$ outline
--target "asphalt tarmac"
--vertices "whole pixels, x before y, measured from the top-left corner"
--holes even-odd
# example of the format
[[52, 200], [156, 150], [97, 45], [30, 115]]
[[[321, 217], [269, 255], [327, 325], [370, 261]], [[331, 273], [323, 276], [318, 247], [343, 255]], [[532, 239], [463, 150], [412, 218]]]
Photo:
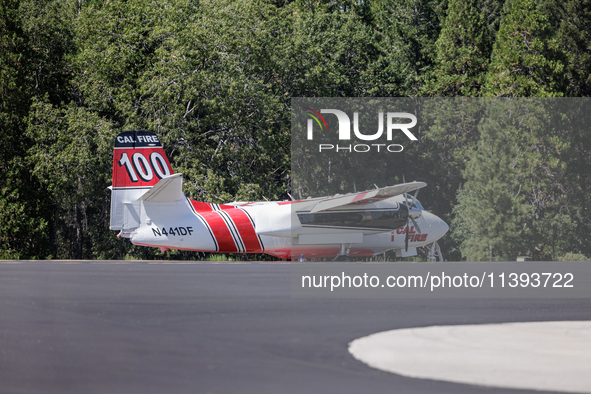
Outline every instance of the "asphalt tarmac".
[[0, 393], [285, 393], [534, 393], [538, 391], [502, 389], [404, 377], [374, 369], [354, 359], [348, 352], [348, 344], [354, 339], [391, 329], [443, 325], [544, 321], [585, 320], [591, 319], [591, 299], [311, 299], [291, 298], [290, 263], [194, 263], [101, 261], [95, 262], [0, 262]]

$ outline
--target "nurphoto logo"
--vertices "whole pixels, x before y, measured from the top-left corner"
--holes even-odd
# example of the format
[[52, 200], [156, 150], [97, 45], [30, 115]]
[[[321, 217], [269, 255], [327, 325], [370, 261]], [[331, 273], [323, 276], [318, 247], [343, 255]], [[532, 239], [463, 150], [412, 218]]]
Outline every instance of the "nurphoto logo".
[[[365, 134], [360, 131], [359, 122], [359, 112], [353, 112], [353, 123], [345, 112], [337, 109], [320, 109], [319, 112], [311, 108], [305, 108], [304, 113], [311, 117], [307, 119], [307, 140], [313, 140], [315, 123], [322, 132], [329, 131], [327, 123], [322, 114], [330, 114], [336, 116], [338, 125], [338, 140], [342, 141], [351, 140], [351, 123], [353, 124], [353, 130], [355, 138], [362, 141], [375, 141], [381, 138], [386, 130], [386, 141], [392, 141], [393, 137], [395, 131], [401, 131], [409, 140], [414, 141], [418, 140], [415, 136], [409, 129], [417, 125], [417, 117], [411, 113], [399, 112], [387, 112], [385, 117], [383, 112], [378, 112], [378, 128], [376, 132], [372, 134]], [[319, 145], [319, 152], [328, 151], [342, 151], [364, 153], [372, 151], [397, 153], [403, 151], [403, 146], [399, 144], [373, 143], [371, 144], [355, 144], [343, 145], [323, 143]], [[411, 122], [399, 123], [401, 119], [409, 119]], [[385, 119], [386, 127], [384, 127], [384, 120]]]

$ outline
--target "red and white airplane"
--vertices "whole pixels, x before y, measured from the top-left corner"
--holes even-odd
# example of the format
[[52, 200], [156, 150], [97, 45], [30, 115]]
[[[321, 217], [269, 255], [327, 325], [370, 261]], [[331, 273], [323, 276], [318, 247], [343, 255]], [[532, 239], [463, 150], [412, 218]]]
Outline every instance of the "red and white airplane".
[[[293, 201], [269, 202], [235, 202], [227, 204], [214, 204], [195, 201], [186, 197], [182, 190], [182, 174], [174, 174], [166, 155], [155, 133], [149, 131], [138, 130], [122, 132], [116, 138], [114, 151], [110, 230], [120, 230], [119, 236], [128, 238], [136, 245], [157, 247], [162, 250], [175, 249], [224, 253], [265, 253], [285, 259], [328, 257], [336, 260], [377, 255], [389, 250], [396, 250], [397, 255], [403, 257], [416, 255], [416, 247], [430, 246], [430, 258], [442, 260], [436, 241], [448, 231], [448, 225], [438, 217], [424, 210], [416, 197], [418, 190], [427, 185], [422, 182], [411, 182], [362, 192]], [[414, 191], [414, 197], [407, 194]]]

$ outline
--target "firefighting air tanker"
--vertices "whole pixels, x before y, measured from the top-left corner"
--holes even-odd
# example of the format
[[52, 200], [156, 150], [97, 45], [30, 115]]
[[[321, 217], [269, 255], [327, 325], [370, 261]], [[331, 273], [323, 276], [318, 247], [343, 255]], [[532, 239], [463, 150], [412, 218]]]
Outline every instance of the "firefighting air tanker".
[[195, 201], [186, 197], [182, 190], [182, 174], [174, 174], [167, 157], [155, 133], [140, 130], [122, 132], [116, 138], [114, 150], [110, 229], [121, 231], [117, 236], [129, 238], [134, 245], [157, 247], [162, 250], [175, 249], [224, 253], [265, 253], [285, 259], [313, 258], [321, 257], [344, 261], [348, 258], [374, 256], [389, 250], [396, 250], [397, 255], [402, 257], [416, 255], [416, 248], [426, 246], [431, 260], [441, 260], [441, 253], [436, 241], [448, 231], [448, 225], [438, 217], [424, 210], [416, 197], [419, 189], [427, 185], [422, 182], [412, 182], [355, 193], [293, 201], [269, 202], [235, 202], [227, 204], [215, 204]]

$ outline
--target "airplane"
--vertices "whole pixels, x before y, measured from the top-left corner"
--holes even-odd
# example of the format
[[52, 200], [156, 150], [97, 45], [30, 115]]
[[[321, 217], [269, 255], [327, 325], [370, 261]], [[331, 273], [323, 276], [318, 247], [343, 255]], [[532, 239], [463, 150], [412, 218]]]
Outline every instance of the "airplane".
[[443, 260], [437, 241], [449, 230], [448, 225], [437, 216], [425, 210], [416, 198], [419, 190], [427, 185], [423, 182], [413, 182], [348, 194], [288, 201], [238, 202], [219, 204], [200, 202], [187, 198], [182, 191], [182, 174], [175, 174], [156, 134], [145, 129], [121, 132], [115, 139], [111, 193], [110, 230], [119, 230], [118, 237], [129, 238], [133, 244], [160, 248], [162, 252], [173, 249], [219, 253], [263, 253], [289, 260], [309, 260], [315, 258], [329, 258], [338, 261], [375, 256], [394, 249], [398, 257], [416, 256], [418, 247], [428, 247], [430, 260]]

